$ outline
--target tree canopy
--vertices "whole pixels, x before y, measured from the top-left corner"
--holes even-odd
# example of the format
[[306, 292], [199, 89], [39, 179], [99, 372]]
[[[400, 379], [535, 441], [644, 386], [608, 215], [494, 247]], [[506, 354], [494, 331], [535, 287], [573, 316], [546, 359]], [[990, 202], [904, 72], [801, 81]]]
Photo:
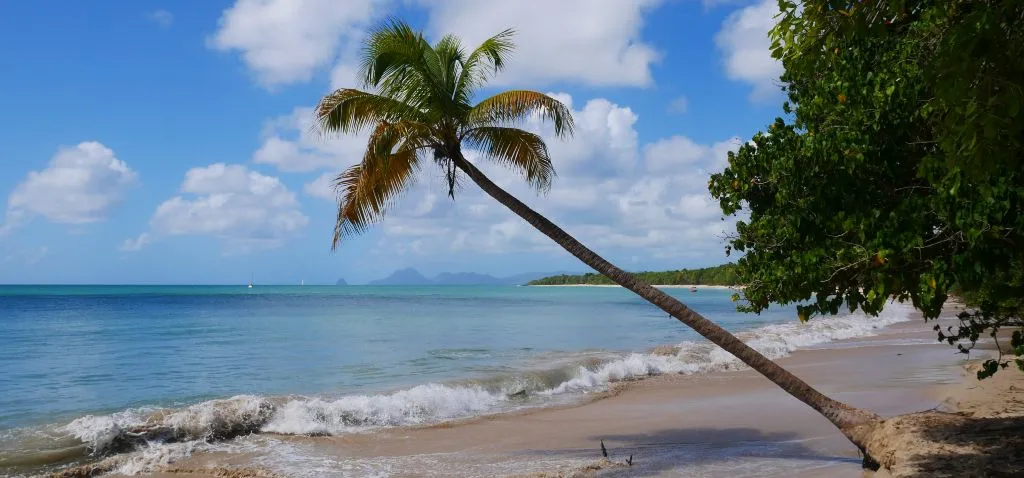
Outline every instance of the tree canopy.
[[[716, 285], [729, 286], [736, 285], [737, 281], [734, 264], [723, 264], [723, 265], [705, 268], [662, 271], [649, 271], [633, 273], [640, 279], [650, 284], [665, 285]], [[576, 275], [555, 275], [531, 281], [527, 285], [610, 285], [615, 284], [612, 280], [600, 274], [591, 273]]]
[[[740, 282], [745, 285], [743, 309], [760, 312], [771, 303], [797, 303], [801, 319], [838, 312], [841, 307], [877, 314], [890, 298], [911, 301], [929, 320], [938, 316], [952, 292], [964, 297], [973, 308], [961, 315], [961, 326], [938, 330], [940, 339], [955, 343], [966, 352], [980, 336], [1009, 326], [1024, 329], [1024, 210], [1024, 121], [1020, 114], [1024, 95], [1024, 2], [988, 0], [878, 1], [812, 1], [801, 4], [781, 0], [779, 21], [771, 32], [773, 56], [783, 62], [784, 118], [779, 118], [730, 157], [728, 168], [712, 177], [708, 187], [725, 214], [745, 214], [727, 248], [744, 254], [736, 263]], [[1011, 342], [1018, 356], [1024, 355], [1024, 334], [1017, 330]], [[985, 377], [1009, 362], [1000, 360], [986, 364]], [[1024, 359], [1018, 358], [1015, 363], [1024, 371]]]
[[359, 234], [381, 219], [394, 200], [414, 183], [423, 165], [432, 163], [445, 173], [449, 195], [454, 199], [461, 169], [469, 166], [462, 156], [462, 144], [479, 152], [483, 159], [493, 161], [518, 173], [531, 187], [541, 192], [547, 191], [556, 174], [544, 140], [537, 134], [516, 127], [534, 114], [552, 123], [556, 137], [572, 135], [574, 123], [569, 108], [547, 94], [526, 90], [507, 90], [473, 103], [480, 88], [504, 66], [513, 47], [513, 30], [505, 30], [485, 40], [473, 50], [467, 50], [456, 35], [445, 35], [432, 44], [419, 32], [400, 20], [393, 19], [373, 29], [365, 41], [359, 74], [365, 89], [341, 88], [322, 98], [314, 112], [318, 129], [325, 134], [350, 133], [369, 129], [371, 133], [362, 161], [342, 172], [334, 181], [339, 203], [332, 245], [336, 248], [342, 239]]

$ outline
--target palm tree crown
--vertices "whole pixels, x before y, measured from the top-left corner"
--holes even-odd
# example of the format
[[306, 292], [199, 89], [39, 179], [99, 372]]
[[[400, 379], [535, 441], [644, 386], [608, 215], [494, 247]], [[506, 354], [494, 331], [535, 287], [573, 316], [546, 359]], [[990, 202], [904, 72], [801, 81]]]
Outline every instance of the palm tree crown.
[[513, 30], [506, 30], [486, 40], [468, 55], [456, 36], [446, 35], [432, 45], [420, 34], [401, 21], [390, 21], [372, 32], [365, 44], [360, 74], [364, 87], [372, 92], [341, 88], [323, 98], [315, 110], [318, 128], [326, 133], [352, 133], [368, 128], [372, 130], [362, 161], [339, 174], [334, 184], [339, 197], [339, 205], [332, 248], [347, 236], [360, 233], [379, 220], [393, 200], [412, 183], [423, 161], [431, 160], [445, 172], [449, 195], [454, 198], [457, 182], [458, 163], [463, 145], [480, 152], [483, 156], [518, 172], [537, 192], [547, 192], [556, 173], [545, 143], [539, 135], [517, 128], [518, 124], [535, 114], [553, 123], [556, 136], [565, 137], [573, 133], [573, 121], [569, 109], [556, 99], [538, 92], [526, 90], [505, 91], [473, 104], [473, 96], [487, 80], [502, 69], [512, 48]]

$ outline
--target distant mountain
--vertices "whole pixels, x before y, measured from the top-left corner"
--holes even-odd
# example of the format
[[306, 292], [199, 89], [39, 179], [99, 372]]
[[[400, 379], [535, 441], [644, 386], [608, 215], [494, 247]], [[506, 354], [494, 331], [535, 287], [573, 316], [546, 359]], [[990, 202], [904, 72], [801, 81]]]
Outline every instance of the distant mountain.
[[427, 278], [413, 268], [406, 268], [394, 272], [386, 278], [370, 281], [367, 285], [523, 285], [530, 281], [557, 274], [565, 274], [565, 272], [533, 273], [527, 273], [504, 277], [496, 277], [486, 274], [467, 272], [456, 273], [444, 272], [432, 278]]
[[425, 277], [416, 270], [412, 268], [406, 268], [394, 272], [386, 278], [368, 282], [368, 285], [431, 285], [434, 283], [431, 280]]
[[344, 278], [339, 278], [336, 283], [335, 285], [338, 286], [344, 286], [348, 285]]

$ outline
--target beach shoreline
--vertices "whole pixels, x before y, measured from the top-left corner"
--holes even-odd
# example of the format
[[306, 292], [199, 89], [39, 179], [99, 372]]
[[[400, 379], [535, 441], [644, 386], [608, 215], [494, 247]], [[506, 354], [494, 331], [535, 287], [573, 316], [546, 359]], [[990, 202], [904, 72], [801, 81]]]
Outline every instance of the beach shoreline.
[[[689, 284], [672, 284], [666, 285], [652, 284], [652, 287], [673, 289], [674, 288], [693, 288], [702, 289], [725, 290], [739, 290], [743, 288], [742, 286], [709, 285]], [[526, 287], [582, 287], [605, 288], [621, 288], [621, 285], [613, 284], [531, 284]]]
[[[258, 471], [269, 476], [315, 476], [286, 470], [313, 470], [325, 476], [349, 469], [347, 476], [624, 476], [640, 471], [646, 476], [743, 476], [737, 470], [758, 469], [756, 476], [861, 476], [863, 472], [856, 449], [827, 421], [750, 370], [690, 375], [665, 375], [618, 383], [611, 392], [579, 404], [492, 415], [422, 427], [403, 427], [349, 435], [317, 437], [264, 434], [247, 437], [223, 451], [196, 454], [145, 476], [219, 476], [223, 469]], [[950, 389], [965, 385], [964, 361], [954, 348], [936, 342], [931, 327], [919, 318], [877, 330], [876, 336], [846, 340], [800, 350], [778, 362], [823, 392], [849, 404], [890, 416], [937, 408], [953, 409]], [[613, 461], [601, 462], [600, 445], [603, 440]], [[621, 465], [631, 455], [633, 467]]]

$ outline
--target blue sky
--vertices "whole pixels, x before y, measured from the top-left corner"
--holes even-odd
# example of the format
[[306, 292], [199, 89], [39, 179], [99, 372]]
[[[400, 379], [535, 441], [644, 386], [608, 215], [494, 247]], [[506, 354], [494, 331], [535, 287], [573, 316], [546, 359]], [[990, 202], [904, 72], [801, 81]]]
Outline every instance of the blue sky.
[[[257, 0], [186, 2], [65, 2], [5, 2], [0, 8], [0, 80], [1, 128], [7, 132], [0, 149], [0, 283], [243, 283], [252, 272], [263, 283], [332, 283], [339, 277], [359, 283], [411, 265], [428, 274], [462, 270], [506, 276], [523, 272], [585, 269], [573, 259], [469, 185], [453, 202], [446, 198], [437, 173], [426, 175], [375, 230], [329, 251], [335, 206], [324, 181], [359, 159], [359, 136], [321, 142], [308, 134], [309, 108], [332, 87], [352, 86], [359, 40], [368, 27], [393, 14], [436, 36], [451, 31], [472, 44], [507, 27], [516, 27], [519, 47], [511, 65], [482, 96], [510, 86], [548, 92], [571, 104], [579, 129], [574, 139], [549, 144], [560, 176], [548, 197], [536, 197], [507, 172], [488, 167], [494, 178], [598, 251], [627, 269], [661, 269], [724, 263], [722, 235], [732, 228], [706, 194], [707, 175], [723, 168], [726, 153], [780, 114], [779, 68], [766, 51], [774, 2], [671, 0], [520, 0], [513, 2], [462, 0]], [[548, 126], [532, 122], [524, 126], [549, 136]]]

